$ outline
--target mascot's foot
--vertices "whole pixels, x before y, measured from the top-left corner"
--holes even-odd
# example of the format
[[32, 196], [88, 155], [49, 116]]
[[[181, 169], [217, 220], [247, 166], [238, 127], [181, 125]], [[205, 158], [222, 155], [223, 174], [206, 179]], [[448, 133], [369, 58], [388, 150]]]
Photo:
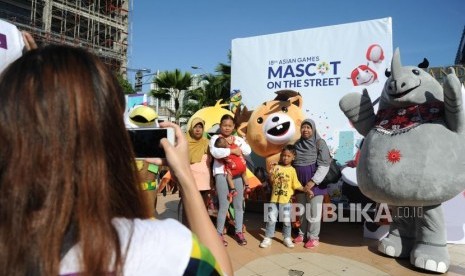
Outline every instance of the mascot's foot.
[[378, 245], [378, 251], [386, 255], [397, 258], [407, 258], [410, 256], [410, 252], [413, 247], [414, 243], [414, 238], [402, 238], [396, 235], [390, 233], [387, 237], [381, 240]]
[[450, 257], [446, 245], [440, 246], [442, 245], [421, 244], [417, 244], [411, 253], [410, 260], [411, 264], [419, 268], [426, 270], [440, 273], [444, 273], [448, 270], [450, 263]]

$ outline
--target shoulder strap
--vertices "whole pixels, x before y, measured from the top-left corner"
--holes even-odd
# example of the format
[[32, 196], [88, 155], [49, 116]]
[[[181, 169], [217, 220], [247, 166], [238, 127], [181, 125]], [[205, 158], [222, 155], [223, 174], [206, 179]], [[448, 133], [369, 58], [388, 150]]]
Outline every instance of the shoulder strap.
[[60, 252], [60, 259], [61, 261], [68, 252], [77, 242], [78, 237], [77, 234], [77, 228], [75, 224], [76, 223], [71, 223], [71, 224], [65, 234], [63, 240], [62, 246]]
[[320, 142], [324, 139], [319, 138], [321, 139], [319, 139], [316, 141], [316, 145], [317, 153], [318, 153], [320, 146], [319, 147]]

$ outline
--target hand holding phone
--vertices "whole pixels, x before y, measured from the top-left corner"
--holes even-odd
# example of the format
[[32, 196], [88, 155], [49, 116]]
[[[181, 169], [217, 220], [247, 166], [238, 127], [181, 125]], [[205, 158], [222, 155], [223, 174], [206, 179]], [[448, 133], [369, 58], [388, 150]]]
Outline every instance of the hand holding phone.
[[[175, 138], [175, 143], [171, 143], [168, 139], [164, 139], [160, 141], [160, 146], [164, 149], [165, 153], [165, 158], [145, 158], [144, 160], [150, 163], [158, 165], [162, 165], [169, 166], [171, 172], [175, 179], [193, 179], [189, 159], [189, 149], [187, 140], [185, 135], [182, 131], [178, 125], [170, 122], [161, 122], [159, 127], [165, 128], [169, 128], [173, 130]], [[197, 189], [194, 181], [194, 188]], [[182, 188], [183, 186], [188, 184], [181, 184]], [[190, 181], [185, 182], [190, 184]]]
[[174, 130], [175, 140], [174, 144], [166, 140], [162, 140], [160, 143], [164, 149], [166, 154], [166, 158], [147, 158], [143, 160], [158, 165], [164, 165], [169, 166], [172, 171], [175, 175], [180, 172], [185, 171], [190, 171], [189, 152], [188, 147], [188, 143], [185, 135], [177, 124], [169, 122], [160, 122], [160, 127], [165, 128], [170, 128]]
[[135, 155], [136, 159], [153, 158], [166, 158], [165, 152], [163, 148], [160, 144], [160, 140], [165, 137], [173, 146], [175, 142], [175, 136], [173, 128], [168, 127], [166, 128], [129, 128], [128, 131]]

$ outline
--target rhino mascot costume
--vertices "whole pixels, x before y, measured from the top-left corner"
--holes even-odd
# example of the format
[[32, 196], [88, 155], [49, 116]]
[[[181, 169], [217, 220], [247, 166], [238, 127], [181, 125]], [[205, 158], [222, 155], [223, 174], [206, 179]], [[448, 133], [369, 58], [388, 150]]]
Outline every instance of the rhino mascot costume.
[[434, 78], [421, 68], [412, 66], [401, 66], [400, 53], [397, 48], [392, 59], [390, 76], [387, 80], [381, 95], [378, 112], [375, 116], [372, 102], [366, 89], [361, 93], [351, 93], [344, 96], [339, 103], [341, 109], [359, 133], [365, 137], [357, 170], [357, 179], [359, 187], [364, 194], [377, 202], [389, 204], [392, 210], [392, 221], [388, 236], [379, 242], [378, 250], [386, 255], [398, 258], [410, 258], [411, 264], [418, 268], [436, 272], [444, 273], [449, 269], [450, 258], [446, 245], [445, 225], [441, 203], [451, 199], [465, 189], [465, 140], [464, 125], [465, 121], [460, 82], [452, 68], [447, 76], [443, 88]]

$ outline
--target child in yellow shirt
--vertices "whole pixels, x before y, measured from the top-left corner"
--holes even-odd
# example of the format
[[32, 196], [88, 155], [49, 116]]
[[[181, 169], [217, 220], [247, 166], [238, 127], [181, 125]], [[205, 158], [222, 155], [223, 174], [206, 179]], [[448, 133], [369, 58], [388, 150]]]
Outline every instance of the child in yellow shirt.
[[295, 247], [291, 239], [291, 224], [290, 217], [291, 205], [290, 200], [295, 190], [304, 191], [304, 189], [297, 177], [296, 171], [292, 165], [292, 162], [295, 158], [296, 153], [294, 145], [286, 145], [281, 151], [279, 163], [270, 170], [270, 177], [272, 190], [270, 203], [268, 205], [268, 214], [266, 226], [265, 237], [259, 246], [265, 248], [270, 246], [275, 232], [275, 227], [278, 216], [280, 212], [283, 219], [283, 241], [284, 245], [290, 248]]

